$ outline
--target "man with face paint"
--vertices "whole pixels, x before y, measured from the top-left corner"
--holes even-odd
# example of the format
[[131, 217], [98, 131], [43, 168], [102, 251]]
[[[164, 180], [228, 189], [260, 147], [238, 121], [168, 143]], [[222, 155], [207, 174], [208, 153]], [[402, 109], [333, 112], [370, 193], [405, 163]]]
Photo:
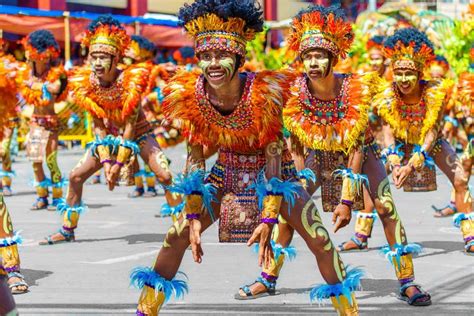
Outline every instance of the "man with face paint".
[[[36, 190], [38, 197], [31, 210], [37, 210], [46, 209], [55, 210], [63, 195], [62, 189], [65, 183], [57, 162], [59, 127], [59, 121], [53, 105], [58, 101], [66, 87], [67, 81], [66, 73], [62, 65], [56, 65], [59, 54], [59, 46], [51, 32], [44, 30], [38, 30], [30, 34], [22, 40], [25, 49], [25, 53], [28, 63], [29, 76], [21, 90], [21, 95], [27, 103], [33, 106], [34, 110], [31, 120], [27, 146], [27, 153], [29, 158], [33, 163]], [[46, 178], [43, 168], [44, 155], [46, 158], [46, 162], [51, 174], [51, 179]], [[48, 199], [50, 185], [52, 189], [52, 202], [50, 206]]]
[[467, 178], [464, 174], [461, 162], [452, 148], [442, 137], [440, 131], [446, 97], [451, 88], [450, 80], [436, 81], [426, 81], [422, 79], [423, 69], [434, 57], [433, 46], [424, 33], [414, 29], [410, 28], [400, 30], [386, 40], [384, 53], [386, 57], [391, 59], [394, 76], [394, 82], [388, 82], [383, 86], [383, 90], [373, 99], [384, 124], [384, 138], [386, 146], [383, 156], [392, 170], [392, 178], [397, 188], [403, 187], [405, 191], [415, 192], [436, 190], [436, 174], [434, 168], [435, 164], [447, 177], [455, 189], [454, 200], [459, 213], [453, 219], [455, 226], [460, 226], [465, 243], [465, 250], [466, 254], [472, 254], [474, 250], [473, 242], [474, 238], [474, 214], [471, 210], [471, 199], [469, 195]]
[[[371, 101], [381, 79], [376, 73], [364, 75], [334, 73], [333, 68], [339, 58], [344, 58], [353, 41], [353, 35], [351, 25], [346, 19], [343, 11], [337, 7], [312, 6], [302, 11], [292, 21], [292, 31], [289, 38], [289, 47], [298, 53], [304, 65], [304, 73], [298, 76], [291, 89], [292, 95], [284, 107], [283, 116], [285, 126], [290, 134], [290, 146], [295, 163], [302, 176], [309, 175], [303, 168], [309, 168], [313, 173], [313, 178], [304, 180], [308, 193], [312, 195], [321, 186], [323, 210], [327, 212], [333, 212], [334, 233], [340, 228], [337, 218], [340, 214], [344, 214], [344, 219], [349, 221], [351, 209], [363, 209], [362, 187], [366, 187], [366, 199], [374, 206], [383, 224], [388, 244], [383, 248], [393, 266], [400, 283], [400, 297], [413, 305], [427, 305], [431, 304], [430, 295], [414, 282], [412, 254], [417, 252], [418, 246], [408, 243], [406, 235], [391, 194], [388, 178], [383, 165], [379, 159], [377, 147], [368, 129], [368, 113]], [[254, 298], [266, 293], [274, 293], [276, 282], [282, 266], [284, 254], [272, 266], [263, 270], [260, 278], [248, 288]], [[274, 238], [276, 243], [283, 247], [288, 247], [293, 235], [293, 229], [281, 220]], [[352, 241], [362, 248], [364, 243], [363, 239], [370, 235], [366, 223], [374, 220], [373, 213], [357, 219], [359, 236]], [[239, 293], [241, 297], [247, 290], [244, 286]]]
[[[142, 289], [136, 315], [156, 315], [163, 305], [173, 294], [180, 298], [187, 290], [186, 282], [176, 276], [186, 249], [191, 244], [193, 257], [196, 263], [202, 262], [201, 233], [219, 218], [219, 241], [224, 242], [245, 242], [249, 245], [259, 241], [259, 263], [268, 266], [273, 259], [270, 237], [273, 226], [278, 222], [278, 214], [304, 238], [310, 250], [316, 257], [321, 273], [328, 284], [318, 286], [311, 291], [311, 298], [319, 301], [330, 298], [335, 308], [343, 315], [356, 315], [358, 310], [354, 292], [359, 284], [362, 272], [358, 269], [346, 269], [333, 245], [311, 198], [299, 185], [290, 153], [283, 146], [281, 109], [288, 96], [289, 88], [294, 76], [288, 72], [265, 71], [254, 73], [240, 72], [246, 53], [246, 42], [253, 39], [263, 26], [262, 10], [255, 0], [234, 0], [230, 1], [198, 0], [181, 8], [179, 16], [187, 32], [194, 37], [196, 51], [201, 71], [178, 73], [164, 90], [165, 96], [163, 110], [167, 118], [179, 120], [187, 139], [188, 151], [186, 174], [179, 178], [172, 189], [185, 195], [184, 215], [169, 229], [153, 268], [140, 267], [134, 270], [131, 277], [132, 283]], [[209, 175], [205, 175], [205, 148], [216, 148], [218, 157]], [[345, 218], [337, 226], [344, 226]]]
[[[110, 191], [114, 189], [120, 176], [128, 176], [122, 174], [123, 170], [128, 170], [134, 156], [139, 154], [152, 170], [163, 185], [168, 185], [172, 183], [171, 173], [168, 167], [168, 162], [152, 134], [151, 127], [141, 108], [142, 93], [146, 87], [149, 74], [146, 68], [136, 66], [121, 70], [117, 67], [130, 40], [124, 29], [119, 22], [110, 16], [101, 16], [90, 24], [82, 44], [89, 48], [89, 56], [90, 68], [86, 67], [80, 68], [71, 74], [68, 88], [75, 104], [89, 112], [93, 118], [96, 140], [69, 175], [69, 186], [66, 200], [58, 205], [58, 211], [63, 217], [63, 224], [58, 233], [50, 236], [39, 243], [43, 245], [74, 241], [79, 218], [85, 207], [82, 201], [82, 191], [85, 181], [97, 171], [103, 167]], [[165, 189], [165, 196], [170, 206], [178, 205], [181, 201]]]

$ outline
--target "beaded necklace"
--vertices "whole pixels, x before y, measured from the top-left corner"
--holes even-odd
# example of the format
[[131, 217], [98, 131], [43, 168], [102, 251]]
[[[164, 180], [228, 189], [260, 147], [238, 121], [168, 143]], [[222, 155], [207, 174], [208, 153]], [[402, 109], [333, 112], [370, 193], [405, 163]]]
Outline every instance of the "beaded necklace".
[[124, 89], [122, 81], [123, 81], [123, 72], [119, 75], [117, 79], [113, 82], [111, 86], [107, 87], [101, 86], [98, 79], [92, 71], [90, 77], [91, 91], [93, 95], [92, 99], [100, 106], [102, 107], [107, 104], [117, 103], [119, 109], [122, 104], [122, 98]]
[[309, 90], [307, 82], [308, 79], [306, 75], [297, 79], [297, 83], [300, 87], [299, 92], [299, 102], [304, 115], [312, 124], [321, 125], [331, 125], [339, 121], [344, 118], [347, 110], [347, 99], [348, 81], [349, 75], [345, 74], [343, 77], [343, 82], [341, 88], [337, 97], [332, 100], [324, 101], [326, 100], [321, 100], [313, 96]]
[[255, 73], [247, 73], [245, 85], [242, 97], [238, 104], [232, 113], [228, 115], [222, 115], [211, 103], [205, 90], [205, 79], [203, 75], [201, 75], [196, 82], [196, 90], [195, 94], [199, 109], [203, 116], [206, 117], [209, 122], [217, 125], [220, 127], [235, 130], [242, 130], [248, 128], [253, 124], [252, 113], [252, 105], [250, 99], [253, 84], [255, 77]]
[[400, 113], [401, 118], [408, 121], [416, 126], [420, 125], [423, 121], [426, 115], [426, 107], [425, 100], [426, 84], [423, 82], [421, 82], [423, 89], [421, 97], [419, 102], [414, 104], [408, 104], [402, 100], [397, 87], [395, 83], [393, 83], [393, 89], [395, 92], [395, 96], [397, 104], [396, 105], [397, 109]]

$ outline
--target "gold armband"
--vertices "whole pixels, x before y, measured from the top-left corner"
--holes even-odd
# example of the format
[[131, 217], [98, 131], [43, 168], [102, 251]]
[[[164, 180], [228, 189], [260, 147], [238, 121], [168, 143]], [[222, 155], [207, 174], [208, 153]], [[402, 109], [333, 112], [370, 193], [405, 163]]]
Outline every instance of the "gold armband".
[[283, 195], [268, 195], [263, 198], [263, 204], [262, 219], [277, 219], [280, 211], [281, 204], [283, 199]]
[[99, 158], [99, 161], [102, 163], [106, 162], [110, 162], [111, 160], [110, 150], [108, 146], [100, 145], [98, 145], [96, 151]]
[[116, 160], [116, 163], [123, 165], [127, 163], [130, 159], [132, 153], [132, 149], [125, 147], [121, 145], [119, 148]]

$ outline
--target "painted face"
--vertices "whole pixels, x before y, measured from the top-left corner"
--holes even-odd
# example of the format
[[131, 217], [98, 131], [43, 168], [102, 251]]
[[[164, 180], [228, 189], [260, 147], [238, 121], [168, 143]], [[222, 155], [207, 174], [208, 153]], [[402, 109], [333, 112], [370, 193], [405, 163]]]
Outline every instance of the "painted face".
[[383, 52], [376, 48], [374, 48], [369, 51], [369, 64], [371, 67], [373, 71], [377, 71], [377, 72], [382, 70], [384, 63], [384, 58], [382, 53]]
[[113, 60], [113, 56], [109, 54], [97, 52], [94, 52], [89, 55], [89, 61], [92, 68], [92, 70], [99, 79], [104, 78], [112, 69]]
[[124, 57], [123, 59], [123, 63], [126, 65], [131, 65], [135, 62], [134, 61], [132, 58], [128, 57]]
[[402, 94], [410, 94], [415, 88], [418, 83], [419, 77], [419, 76], [418, 72], [408, 69], [398, 69], [394, 71], [394, 79], [396, 84], [398, 88]]
[[317, 80], [323, 78], [327, 76], [332, 66], [330, 61], [330, 57], [329, 53], [325, 50], [321, 49], [311, 49], [306, 51], [301, 54], [301, 59], [302, 59], [306, 74], [307, 74], [310, 80]]
[[200, 53], [198, 57], [199, 59], [198, 65], [202, 70], [205, 77], [207, 81], [212, 87], [216, 89], [221, 87], [227, 83], [229, 83], [234, 76], [236, 69], [237, 55], [230, 52], [225, 51], [221, 50], [211, 50]]

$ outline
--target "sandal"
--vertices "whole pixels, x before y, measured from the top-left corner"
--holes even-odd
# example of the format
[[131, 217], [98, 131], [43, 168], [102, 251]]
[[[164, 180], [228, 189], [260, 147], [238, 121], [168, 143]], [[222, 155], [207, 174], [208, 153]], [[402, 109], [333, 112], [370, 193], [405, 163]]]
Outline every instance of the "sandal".
[[40, 240], [39, 245], [52, 245], [70, 242], [74, 242], [75, 241], [75, 237], [74, 232], [70, 233], [65, 231], [62, 229], [61, 229], [57, 232], [59, 233], [65, 238], [61, 240], [53, 240], [52, 237], [54, 235], [51, 235], [45, 238], [45, 241], [41, 241]]
[[[368, 245], [367, 241], [362, 241], [355, 237], [353, 237], [348, 241], [342, 242], [341, 244], [337, 246], [337, 251], [340, 252], [350, 253], [351, 252], [363, 252], [368, 251]], [[349, 243], [349, 241], [352, 241], [357, 247], [358, 248], [346, 249], [344, 247], [345, 245]]]
[[30, 209], [31, 210], [33, 211], [47, 209], [49, 205], [47, 197], [38, 197], [35, 202]]
[[[248, 300], [255, 299], [263, 297], [276, 295], [276, 281], [273, 282], [269, 281], [262, 277], [258, 277], [254, 283], [249, 285], [245, 285], [239, 289], [243, 291], [245, 295], [246, 296], [242, 296], [239, 291], [234, 297], [237, 300]], [[249, 287], [256, 283], [260, 283], [265, 286], [266, 290], [266, 292], [261, 293], [253, 295]]]
[[[17, 278], [21, 280], [19, 281], [14, 283], [8, 284], [12, 294], [16, 295], [17, 294], [23, 294], [28, 292], [29, 287], [27, 283], [25, 282], [24, 277], [21, 273], [17, 272], [9, 272], [8, 274], [8, 278]], [[18, 290], [18, 287], [26, 287], [26, 289], [24, 290]]]
[[136, 198], [140, 197], [144, 195], [144, 189], [143, 187], [141, 188], [135, 188], [133, 192], [129, 193], [128, 196], [130, 198]]
[[[410, 282], [405, 284], [400, 287], [400, 292], [399, 299], [407, 302], [409, 305], [414, 306], [426, 306], [431, 305], [431, 298], [430, 294], [425, 291], [419, 285]], [[414, 286], [420, 292], [415, 294], [411, 297], [409, 297], [405, 294], [407, 289]], [[425, 300], [419, 301], [421, 298], [425, 298]]]
[[91, 180], [90, 179], [90, 183], [91, 185], [100, 184], [101, 182], [101, 177], [99, 176], [93, 176]]
[[[448, 217], [453, 215], [457, 213], [458, 211], [456, 207], [450, 204], [449, 204], [442, 208], [437, 208], [437, 207], [433, 205], [431, 206], [435, 212], [434, 215], [434, 217], [439, 218]], [[445, 210], [450, 210], [446, 212]]]

